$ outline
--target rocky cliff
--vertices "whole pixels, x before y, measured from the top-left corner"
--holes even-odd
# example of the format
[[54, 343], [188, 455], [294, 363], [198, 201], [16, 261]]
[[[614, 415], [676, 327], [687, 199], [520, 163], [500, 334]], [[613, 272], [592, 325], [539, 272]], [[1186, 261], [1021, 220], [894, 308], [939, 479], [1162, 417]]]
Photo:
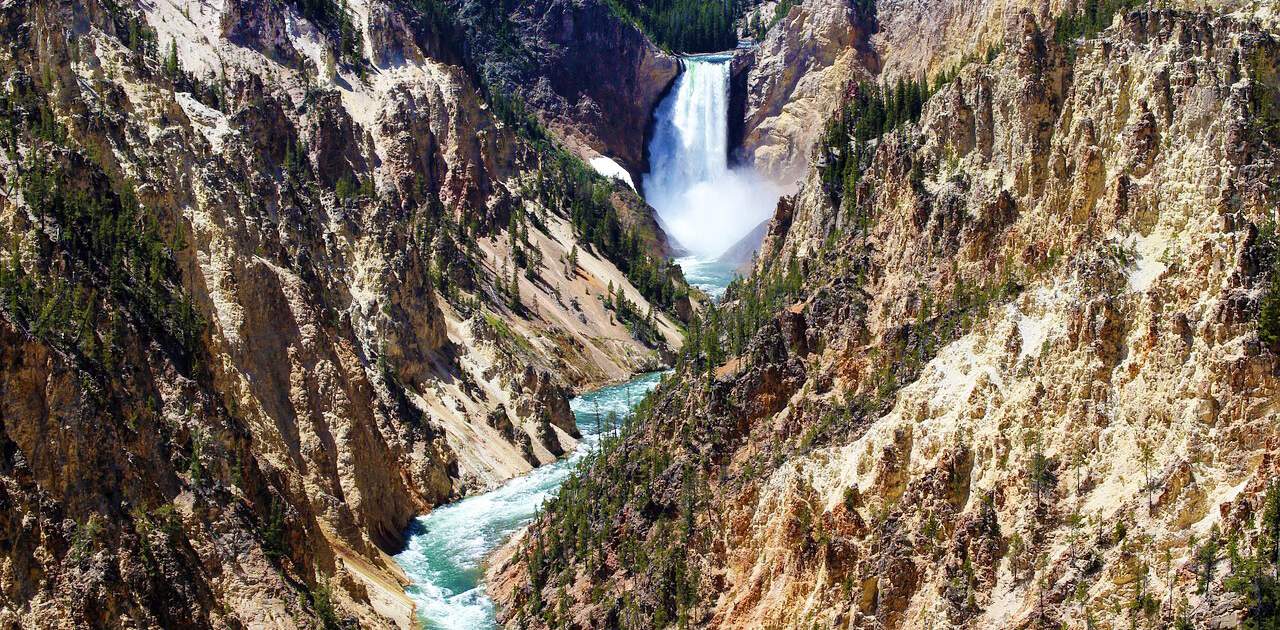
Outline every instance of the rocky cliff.
[[[489, 577], [508, 625], [524, 627], [838, 627], [842, 628], [1213, 627], [1275, 623], [1280, 486], [1276, 486], [1280, 368], [1276, 216], [1280, 146], [1275, 13], [1259, 5], [1120, 10], [1087, 18], [1088, 3], [1038, 11], [1003, 5], [1001, 35], [936, 79], [895, 92], [850, 84], [822, 134], [799, 193], [780, 202], [753, 277], [731, 288], [721, 309], [694, 323], [681, 364], [640, 410], [637, 421], [575, 478]], [[923, 67], [951, 53], [908, 54], [901, 66]], [[894, 23], [893, 3], [879, 3], [878, 21]], [[886, 69], [898, 62], [886, 46], [878, 51]], [[924, 101], [913, 113], [913, 89]]]
[[646, 134], [653, 110], [680, 70], [677, 58], [656, 48], [632, 23], [621, 21], [610, 4], [601, 0], [541, 0], [503, 5], [476, 0], [463, 0], [454, 3], [465, 29], [462, 36], [479, 61], [480, 72], [506, 94], [516, 97], [563, 138], [567, 146], [583, 157], [604, 156], [614, 160], [630, 172], [635, 182], [648, 169], [645, 151]]
[[747, 68], [739, 89], [744, 96], [741, 139], [735, 148], [736, 160], [755, 167], [757, 171], [778, 183], [791, 184], [803, 178], [809, 154], [821, 126], [814, 124], [826, 118], [838, 104], [841, 92], [853, 76], [870, 77], [879, 62], [868, 42], [876, 27], [874, 7], [855, 8], [851, 2], [811, 0], [793, 4], [768, 31], [764, 39], [745, 55]]
[[4, 31], [0, 174], [0, 451], [0, 625], [7, 627], [388, 627], [412, 622], [399, 571], [389, 558], [411, 516], [554, 459], [573, 446], [578, 435], [565, 400], [570, 390], [655, 366], [680, 340], [671, 311], [687, 310], [682, 279], [661, 261], [661, 235], [631, 191], [597, 178], [517, 112], [495, 106], [484, 90], [448, 11], [429, 3], [224, 0], [212, 3], [53, 1], [0, 3], [0, 31]]

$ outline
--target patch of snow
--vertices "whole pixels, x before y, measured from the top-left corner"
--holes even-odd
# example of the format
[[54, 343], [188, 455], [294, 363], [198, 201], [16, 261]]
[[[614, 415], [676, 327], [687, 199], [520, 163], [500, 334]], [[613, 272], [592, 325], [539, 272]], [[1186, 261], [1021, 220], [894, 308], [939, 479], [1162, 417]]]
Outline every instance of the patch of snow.
[[590, 159], [590, 165], [600, 174], [608, 178], [621, 180], [634, 190], [636, 189], [631, 176], [629, 172], [615, 161], [609, 157], [601, 156]]

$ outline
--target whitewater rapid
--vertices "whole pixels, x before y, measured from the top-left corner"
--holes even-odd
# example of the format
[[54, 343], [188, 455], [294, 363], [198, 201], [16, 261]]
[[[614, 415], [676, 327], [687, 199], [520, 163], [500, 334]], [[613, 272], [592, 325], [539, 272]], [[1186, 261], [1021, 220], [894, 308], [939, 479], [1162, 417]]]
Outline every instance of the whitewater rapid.
[[650, 171], [642, 177], [644, 197], [657, 211], [664, 227], [670, 236], [701, 260], [713, 260], [772, 214], [783, 189], [747, 168], [731, 168], [729, 162], [729, 114], [731, 70], [731, 54], [688, 56], [682, 59], [683, 71], [677, 78], [670, 93], [659, 105], [654, 114], [654, 131], [648, 147]]

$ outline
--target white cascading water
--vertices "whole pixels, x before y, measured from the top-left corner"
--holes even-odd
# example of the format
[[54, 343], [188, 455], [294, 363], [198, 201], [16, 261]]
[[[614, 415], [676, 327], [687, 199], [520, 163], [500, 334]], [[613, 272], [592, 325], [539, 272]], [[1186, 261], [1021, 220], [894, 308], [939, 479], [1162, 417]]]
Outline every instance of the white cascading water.
[[728, 162], [728, 112], [730, 96], [730, 55], [704, 55], [685, 58], [683, 70], [669, 94], [656, 110], [654, 132], [649, 144], [650, 172], [643, 177], [645, 199], [656, 209], [665, 228], [676, 241], [702, 260], [711, 259], [723, 252], [772, 214], [781, 190], [749, 169], [730, 169]]

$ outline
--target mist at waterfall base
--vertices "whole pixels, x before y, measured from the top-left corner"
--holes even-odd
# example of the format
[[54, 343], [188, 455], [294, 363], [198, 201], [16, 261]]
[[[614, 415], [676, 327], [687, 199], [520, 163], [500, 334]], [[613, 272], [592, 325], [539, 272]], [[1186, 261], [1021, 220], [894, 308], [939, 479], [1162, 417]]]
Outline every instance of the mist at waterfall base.
[[717, 257], [736, 243], [761, 222], [768, 219], [773, 213], [782, 190], [750, 169], [733, 169], [670, 194], [649, 193], [648, 202], [658, 210], [669, 233], [681, 245], [700, 258], [708, 259]]
[[496, 628], [494, 605], [484, 590], [482, 563], [487, 556], [519, 529], [530, 522], [538, 508], [551, 497], [580, 461], [598, 445], [601, 435], [599, 431], [611, 413], [623, 418], [660, 380], [662, 373], [648, 373], [625, 383], [593, 391], [570, 401], [583, 440], [571, 456], [534, 470], [495, 489], [434, 510], [416, 519], [411, 528], [406, 548], [394, 558], [413, 583], [405, 592], [414, 600], [420, 620], [428, 630], [482, 630]]
[[706, 55], [684, 58], [684, 68], [667, 96], [656, 110], [653, 134], [649, 144], [650, 172], [642, 178], [646, 201], [655, 208], [667, 233], [699, 259], [710, 260], [720, 255], [773, 213], [783, 189], [748, 167], [729, 168], [728, 112], [730, 97], [730, 55]]

